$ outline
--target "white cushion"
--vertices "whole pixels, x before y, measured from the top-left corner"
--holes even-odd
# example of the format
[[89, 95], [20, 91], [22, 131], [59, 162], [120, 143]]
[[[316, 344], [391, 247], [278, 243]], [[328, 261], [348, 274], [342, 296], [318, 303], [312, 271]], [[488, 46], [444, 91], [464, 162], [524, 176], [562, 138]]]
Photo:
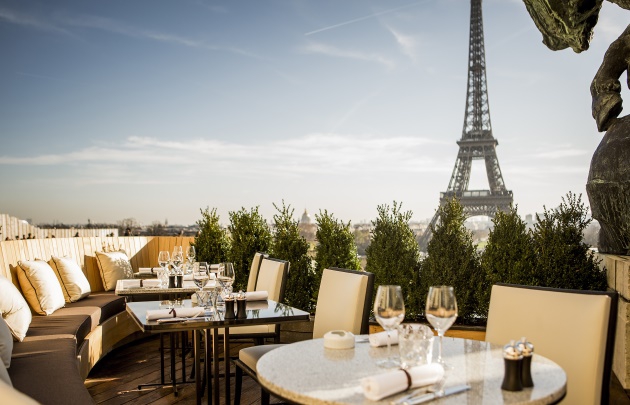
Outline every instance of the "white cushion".
[[4, 364], [4, 367], [9, 368], [10, 366], [13, 347], [13, 338], [10, 330], [8, 326], [2, 317], [0, 317], [0, 364]]
[[128, 275], [133, 273], [129, 260], [126, 254], [120, 250], [116, 252], [96, 252], [96, 257], [104, 288], [105, 291], [111, 291], [115, 289], [118, 280], [128, 278]]
[[41, 315], [49, 315], [66, 304], [61, 287], [57, 278], [53, 270], [48, 263], [42, 260], [36, 260], [34, 261], [22, 261], [18, 262], [17, 272], [20, 285], [25, 298], [33, 311]]
[[75, 302], [88, 296], [91, 291], [90, 285], [80, 266], [73, 260], [68, 258], [63, 258], [52, 256], [50, 262], [50, 264], [54, 271], [62, 288], [64, 296], [66, 302]]
[[276, 348], [283, 346], [285, 344], [269, 344], [267, 345], [262, 345], [254, 346], [242, 349], [239, 352], [239, 359], [246, 365], [253, 370], [256, 370], [256, 365], [258, 361], [263, 355]]
[[22, 341], [26, 335], [28, 329], [32, 319], [32, 315], [29, 307], [26, 301], [17, 288], [11, 281], [0, 275], [0, 314], [9, 328], [15, 340]]
[[324, 269], [320, 285], [314, 323], [313, 338], [319, 338], [331, 330], [344, 330], [360, 335], [368, 279], [367, 275], [360, 271], [340, 271]]

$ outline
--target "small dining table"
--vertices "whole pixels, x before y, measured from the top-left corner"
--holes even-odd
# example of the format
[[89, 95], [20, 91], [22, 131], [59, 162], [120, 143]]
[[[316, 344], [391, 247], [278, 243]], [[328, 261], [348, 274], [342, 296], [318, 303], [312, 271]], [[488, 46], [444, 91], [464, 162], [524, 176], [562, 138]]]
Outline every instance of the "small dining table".
[[[225, 391], [226, 403], [230, 403], [230, 355], [229, 328], [245, 325], [276, 324], [309, 320], [309, 313], [293, 307], [270, 300], [263, 301], [247, 301], [246, 310], [247, 317], [242, 319], [225, 319], [224, 312], [220, 311], [215, 311], [210, 315], [202, 317], [174, 322], [159, 322], [155, 320], [147, 321], [147, 311], [165, 308], [163, 303], [159, 301], [128, 302], [126, 308], [131, 317], [143, 332], [154, 333], [183, 332], [193, 331], [194, 362], [196, 393], [196, 403], [200, 404], [203, 393], [201, 386], [201, 332], [204, 336], [205, 346], [205, 372], [209, 380], [207, 386], [208, 403], [219, 404], [220, 390], [218, 349], [219, 345], [219, 328], [224, 328]], [[190, 299], [182, 301], [181, 307], [192, 307], [194, 303]], [[214, 364], [214, 371], [211, 370], [210, 364]], [[213, 384], [210, 383], [210, 376], [213, 376]]]
[[[354, 349], [326, 349], [322, 339], [309, 340], [279, 347], [262, 356], [257, 363], [257, 375], [261, 385], [273, 394], [291, 402], [303, 404], [375, 404], [364, 396], [360, 382], [362, 378], [389, 372], [376, 365], [376, 361], [387, 356], [387, 347], [372, 348], [363, 335], [358, 337]], [[434, 404], [550, 404], [562, 399], [566, 393], [566, 375], [563, 369], [553, 361], [537, 354], [533, 355], [531, 368], [534, 387], [515, 392], [501, 390], [504, 373], [503, 347], [485, 342], [458, 338], [443, 338], [443, 359], [448, 364], [444, 388], [464, 384], [470, 385], [471, 390], [433, 400]], [[388, 404], [408, 394], [403, 392], [383, 399], [377, 403]], [[397, 355], [398, 348], [394, 345], [391, 352]], [[437, 349], [437, 339], [434, 340], [434, 355]]]

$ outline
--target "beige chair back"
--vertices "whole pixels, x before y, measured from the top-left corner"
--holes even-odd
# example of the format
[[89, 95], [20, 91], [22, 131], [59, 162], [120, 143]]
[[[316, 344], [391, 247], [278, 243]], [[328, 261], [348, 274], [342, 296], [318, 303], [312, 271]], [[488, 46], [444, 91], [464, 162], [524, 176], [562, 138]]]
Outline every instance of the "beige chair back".
[[365, 334], [369, 332], [369, 316], [374, 284], [374, 274], [366, 272], [334, 268], [328, 268], [323, 271], [318, 297], [314, 323], [313, 338], [320, 338], [330, 330], [343, 330], [358, 334]]
[[250, 271], [248, 279], [247, 290], [245, 290], [249, 292], [256, 291], [256, 283], [260, 266], [263, 258], [269, 256], [265, 253], [255, 252], [251, 265]]
[[608, 399], [617, 311], [617, 294], [610, 292], [580, 291], [501, 284], [492, 287], [486, 334], [486, 341], [501, 345], [525, 336], [534, 346], [534, 351], [558, 363], [567, 374], [567, 394], [563, 403], [572, 404], [608, 404]]
[[284, 288], [289, 269], [289, 263], [290, 262], [266, 257], [261, 260], [260, 266], [258, 273], [256, 286], [254, 291], [267, 291], [271, 300], [281, 302], [284, 297]]

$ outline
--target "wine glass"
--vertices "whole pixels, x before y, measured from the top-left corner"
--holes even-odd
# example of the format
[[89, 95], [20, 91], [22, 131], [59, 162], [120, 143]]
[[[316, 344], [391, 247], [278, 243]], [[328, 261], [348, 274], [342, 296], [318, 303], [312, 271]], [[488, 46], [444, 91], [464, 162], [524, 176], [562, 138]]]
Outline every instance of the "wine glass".
[[196, 257], [195, 247], [192, 245], [190, 245], [187, 250], [186, 252], [186, 256], [188, 261], [191, 265], [194, 263], [195, 255]]
[[378, 361], [376, 365], [389, 368], [399, 366], [399, 361], [391, 357], [391, 340], [390, 335], [392, 330], [394, 329], [403, 321], [405, 313], [404, 302], [401, 287], [397, 285], [381, 285], [378, 288], [374, 304], [374, 314], [377, 321], [387, 333], [387, 358]]
[[167, 267], [170, 261], [170, 255], [168, 251], [160, 251], [158, 255], [158, 263], [162, 269], [160, 273], [160, 279], [163, 287], [165, 287], [168, 283], [168, 272]]
[[449, 286], [431, 286], [426, 301], [425, 315], [428, 321], [436, 330], [439, 337], [439, 347], [437, 363], [442, 364], [445, 368], [447, 367], [442, 358], [442, 339], [445, 333], [452, 325], [457, 318], [458, 312], [456, 300], [453, 287]]
[[183, 256], [181, 248], [181, 246], [177, 247], [175, 247], [172, 253], [171, 258], [171, 263], [175, 269], [175, 272], [178, 273], [180, 272], [180, 269], [179, 269], [183, 262]]
[[231, 294], [232, 290], [232, 285], [235, 279], [235, 273], [234, 268], [232, 263], [229, 262], [219, 263], [219, 270], [217, 278], [219, 282], [224, 289], [226, 294], [227, 295]]
[[196, 293], [198, 306], [203, 302], [201, 294], [205, 285], [209, 282], [209, 277], [206, 269], [200, 267], [198, 272], [193, 272], [193, 282], [200, 290]]

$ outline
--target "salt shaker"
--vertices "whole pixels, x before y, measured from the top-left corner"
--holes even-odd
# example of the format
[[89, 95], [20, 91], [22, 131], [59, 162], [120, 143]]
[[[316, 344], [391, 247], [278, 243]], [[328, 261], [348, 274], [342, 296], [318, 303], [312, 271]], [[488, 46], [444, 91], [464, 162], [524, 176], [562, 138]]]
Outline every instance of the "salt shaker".
[[522, 337], [520, 341], [517, 343], [517, 347], [521, 350], [523, 358], [522, 367], [522, 374], [521, 378], [523, 387], [525, 388], [534, 386], [531, 373], [531, 365], [532, 359], [534, 352], [534, 347], [532, 343], [527, 341], [526, 337]]
[[226, 295], [224, 299], [225, 307], [225, 312], [224, 319], [235, 319], [234, 302], [235, 302], [234, 298], [230, 295]]
[[516, 345], [514, 339], [510, 343], [504, 346], [503, 354], [505, 367], [505, 373], [503, 382], [501, 388], [507, 391], [520, 391], [523, 389], [522, 378], [522, 368], [523, 356], [518, 346]]

